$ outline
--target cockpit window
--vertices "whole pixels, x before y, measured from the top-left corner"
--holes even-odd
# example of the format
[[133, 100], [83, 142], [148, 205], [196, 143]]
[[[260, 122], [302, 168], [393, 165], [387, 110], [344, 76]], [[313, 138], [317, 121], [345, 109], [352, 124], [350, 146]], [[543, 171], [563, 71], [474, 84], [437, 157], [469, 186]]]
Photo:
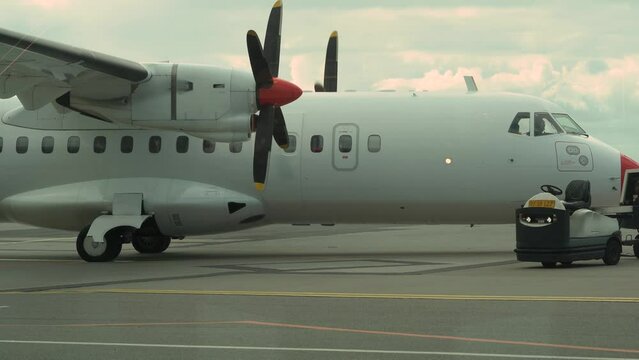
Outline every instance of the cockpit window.
[[550, 115], [549, 113], [541, 112], [536, 112], [534, 119], [534, 136], [540, 136], [557, 134], [563, 132], [559, 126]]
[[510, 126], [508, 132], [519, 135], [530, 135], [530, 113], [526, 112], [519, 112], [512, 121]]
[[557, 113], [553, 113], [554, 118], [565, 131], [565, 132], [569, 134], [582, 135], [588, 135], [569, 115], [565, 114]]

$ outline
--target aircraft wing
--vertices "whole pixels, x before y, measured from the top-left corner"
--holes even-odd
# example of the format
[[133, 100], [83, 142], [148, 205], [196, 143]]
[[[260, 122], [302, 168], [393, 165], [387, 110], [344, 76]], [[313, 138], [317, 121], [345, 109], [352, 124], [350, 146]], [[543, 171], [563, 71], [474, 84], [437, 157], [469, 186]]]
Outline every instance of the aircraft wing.
[[36, 110], [67, 93], [72, 92], [74, 96], [96, 100], [108, 100], [122, 98], [130, 95], [134, 85], [148, 78], [150, 74], [145, 67], [138, 63], [108, 55], [50, 41], [0, 28], [0, 98], [18, 97], [26, 110]]

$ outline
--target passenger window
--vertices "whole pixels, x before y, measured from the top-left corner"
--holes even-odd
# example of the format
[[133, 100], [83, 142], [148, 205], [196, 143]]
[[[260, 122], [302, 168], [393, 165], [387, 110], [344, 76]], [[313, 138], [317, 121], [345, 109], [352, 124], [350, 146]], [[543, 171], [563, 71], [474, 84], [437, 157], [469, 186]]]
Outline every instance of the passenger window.
[[216, 143], [212, 141], [204, 139], [203, 142], [203, 149], [204, 153], [212, 153], [215, 151]]
[[16, 141], [16, 152], [20, 154], [22, 154], [26, 153], [28, 149], [28, 145], [29, 141], [27, 137], [21, 136], [22, 137], [18, 137]]
[[323, 151], [323, 147], [324, 143], [323, 140], [323, 136], [319, 135], [315, 135], [311, 137], [311, 142], [310, 146], [313, 153], [319, 153]]
[[368, 150], [373, 153], [378, 153], [381, 149], [381, 137], [378, 135], [370, 135], [368, 139]]
[[67, 149], [69, 153], [77, 153], [79, 152], [80, 144], [80, 138], [77, 136], [70, 136], [68, 140]]
[[132, 137], [130, 136], [123, 136], [121, 139], [121, 152], [124, 153], [130, 153], [133, 151], [134, 141]]
[[49, 154], [53, 152], [54, 144], [54, 138], [50, 136], [44, 136], [42, 140], [42, 152], [45, 154]]
[[349, 135], [341, 135], [339, 138], [339, 151], [343, 153], [349, 153], [352, 149], [352, 137]]
[[103, 136], [96, 136], [94, 139], [94, 152], [97, 153], [104, 153], [106, 149], [106, 138]]
[[159, 136], [151, 136], [149, 139], [149, 152], [152, 153], [159, 153], [161, 149], [161, 137]]
[[186, 153], [188, 152], [189, 144], [189, 138], [186, 136], [180, 136], [177, 138], [176, 145], [176, 149], [178, 153]]
[[551, 114], [543, 112], [535, 113], [534, 122], [534, 136], [540, 136], [557, 134], [561, 132], [561, 129], [550, 115]]
[[294, 153], [296, 149], [296, 136], [292, 135], [288, 135], [288, 147], [285, 149], [283, 150], [287, 153]]
[[242, 150], [243, 143], [241, 142], [231, 142], [233, 143], [229, 143], [229, 149], [231, 153], [240, 153]]
[[519, 135], [525, 135], [530, 136], [530, 113], [526, 112], [519, 112], [515, 117], [511, 123], [508, 132]]

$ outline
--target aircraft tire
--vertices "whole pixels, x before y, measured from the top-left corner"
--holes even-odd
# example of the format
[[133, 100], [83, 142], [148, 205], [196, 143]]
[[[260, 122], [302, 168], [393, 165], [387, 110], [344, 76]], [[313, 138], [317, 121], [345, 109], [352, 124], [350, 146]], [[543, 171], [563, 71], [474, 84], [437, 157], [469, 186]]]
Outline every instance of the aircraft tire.
[[556, 266], [556, 262], [541, 262], [542, 266], [545, 268], [555, 268]]
[[169, 247], [171, 242], [171, 238], [167, 236], [155, 236], [151, 237], [145, 236], [135, 236], [131, 242], [134, 248], [138, 253], [143, 254], [158, 254], [163, 252]]
[[617, 239], [613, 238], [608, 241], [604, 256], [602, 260], [607, 265], [617, 265], [620, 260], [622, 249], [621, 243]]
[[122, 242], [119, 234], [107, 234], [104, 242], [100, 243], [93, 242], [93, 240], [86, 237], [90, 226], [86, 226], [79, 234], [76, 241], [76, 249], [80, 257], [87, 262], [106, 262], [114, 260], [120, 253], [122, 248]]

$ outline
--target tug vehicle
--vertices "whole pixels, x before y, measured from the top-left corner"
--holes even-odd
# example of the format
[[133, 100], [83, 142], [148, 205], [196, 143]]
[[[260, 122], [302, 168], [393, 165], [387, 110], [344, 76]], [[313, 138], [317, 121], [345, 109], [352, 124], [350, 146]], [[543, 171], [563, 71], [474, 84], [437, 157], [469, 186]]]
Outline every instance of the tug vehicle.
[[566, 188], [564, 200], [558, 198], [563, 192], [559, 187], [551, 185], [541, 185], [542, 192], [529, 199], [522, 208], [516, 210], [516, 247], [515, 251], [518, 261], [539, 262], [546, 268], [553, 268], [559, 263], [567, 266], [578, 260], [602, 259], [606, 265], [617, 265], [622, 254], [622, 244], [619, 218], [624, 215], [620, 212], [611, 211], [605, 212], [591, 209], [590, 181], [584, 180], [572, 180]]

